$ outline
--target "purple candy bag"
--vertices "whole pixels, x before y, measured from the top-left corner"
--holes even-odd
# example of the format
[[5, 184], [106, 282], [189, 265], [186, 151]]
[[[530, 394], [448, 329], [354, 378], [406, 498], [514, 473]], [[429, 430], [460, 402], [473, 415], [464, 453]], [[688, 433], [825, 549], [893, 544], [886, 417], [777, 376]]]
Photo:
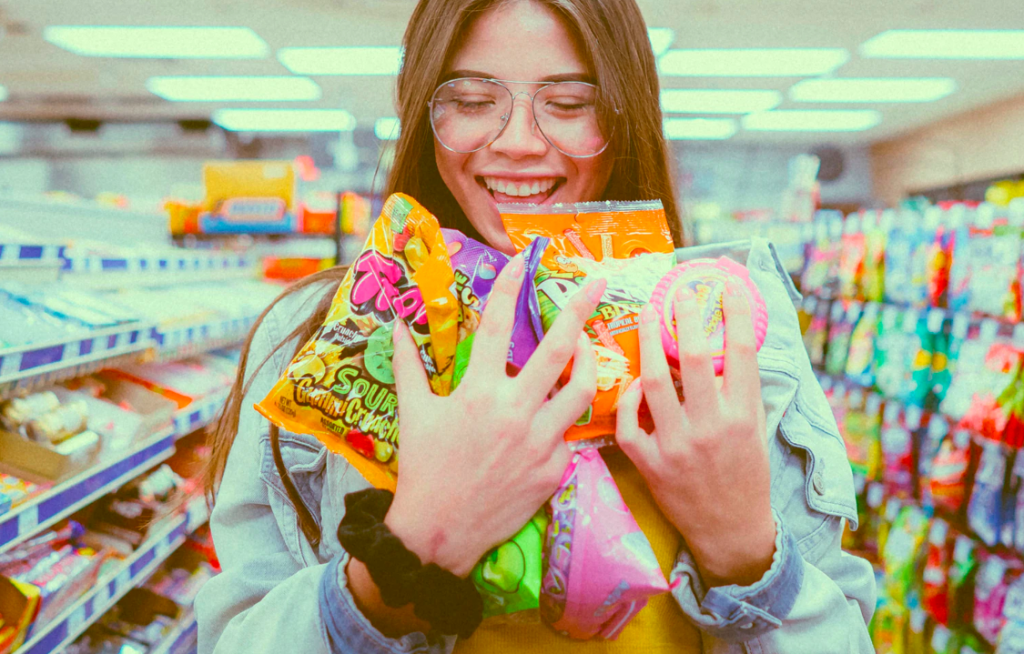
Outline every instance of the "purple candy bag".
[[[453, 229], [442, 229], [456, 279], [456, 295], [462, 307], [453, 378], [453, 389], [460, 382], [467, 368], [475, 332], [496, 279], [510, 259], [508, 256]], [[543, 333], [538, 302], [534, 285], [524, 282], [517, 303], [508, 361], [517, 368], [522, 368], [536, 348]], [[533, 280], [548, 240], [542, 237], [525, 252], [525, 280]]]

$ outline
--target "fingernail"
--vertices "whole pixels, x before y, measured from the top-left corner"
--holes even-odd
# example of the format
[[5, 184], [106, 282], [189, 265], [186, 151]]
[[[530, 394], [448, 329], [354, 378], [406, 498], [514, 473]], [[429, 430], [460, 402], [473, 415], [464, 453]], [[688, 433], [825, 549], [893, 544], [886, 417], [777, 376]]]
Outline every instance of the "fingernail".
[[522, 277], [525, 267], [522, 255], [520, 254], [512, 258], [509, 264], [509, 269], [510, 279], [517, 280]]
[[586, 293], [589, 300], [593, 303], [598, 303], [602, 298], [607, 285], [607, 280], [601, 279], [590, 283], [586, 288]]
[[641, 312], [641, 321], [644, 325], [655, 321], [657, 317], [656, 312], [654, 305], [649, 303], [650, 304], [645, 305]]
[[688, 301], [694, 298], [694, 293], [690, 288], [686, 286], [682, 286], [677, 290], [676, 295], [676, 300], [683, 302]]

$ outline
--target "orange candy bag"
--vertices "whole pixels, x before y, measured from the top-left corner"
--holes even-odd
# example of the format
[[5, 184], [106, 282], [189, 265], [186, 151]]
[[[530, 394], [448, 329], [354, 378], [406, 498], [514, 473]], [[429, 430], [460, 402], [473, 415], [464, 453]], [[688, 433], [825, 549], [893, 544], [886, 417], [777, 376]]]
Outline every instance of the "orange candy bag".
[[388, 198], [363, 250], [349, 269], [334, 298], [325, 322], [297, 354], [280, 380], [255, 409], [284, 430], [314, 435], [333, 452], [343, 455], [373, 486], [394, 490], [397, 478], [398, 413], [391, 359], [393, 354], [392, 335], [395, 318], [403, 320], [419, 348], [434, 393], [447, 396], [451, 391], [459, 322], [459, 304], [453, 293], [455, 278], [445, 241], [436, 218], [409, 196], [397, 193]]
[[[591, 440], [615, 434], [615, 414], [619, 398], [640, 373], [639, 334], [640, 313], [659, 281], [676, 263], [672, 238], [661, 202], [614, 202], [610, 201], [549, 206], [503, 205], [499, 207], [505, 229], [517, 251], [522, 251], [536, 238], [542, 236], [551, 239], [534, 280], [541, 312], [542, 328], [547, 331], [570, 298], [594, 279], [606, 279], [608, 285], [601, 301], [585, 329], [591, 340], [598, 363], [598, 393], [591, 407], [565, 435], [567, 441]], [[568, 380], [571, 363], [562, 374], [562, 384]]]

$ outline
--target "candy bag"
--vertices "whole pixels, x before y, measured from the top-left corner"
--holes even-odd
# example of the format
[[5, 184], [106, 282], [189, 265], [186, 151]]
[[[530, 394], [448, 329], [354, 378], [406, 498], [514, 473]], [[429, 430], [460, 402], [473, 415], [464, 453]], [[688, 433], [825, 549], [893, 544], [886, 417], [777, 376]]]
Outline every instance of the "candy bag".
[[939, 518], [934, 518], [929, 531], [925, 566], [922, 575], [922, 604], [935, 621], [943, 625], [948, 624], [949, 599], [949, 591], [948, 568], [950, 563], [951, 553], [948, 523]]
[[915, 407], [908, 407], [905, 416], [901, 416], [900, 406], [893, 401], [886, 405], [883, 414], [883, 423], [880, 439], [883, 461], [883, 479], [886, 495], [911, 499], [914, 494], [914, 477], [913, 460], [915, 440], [914, 432], [920, 425], [921, 411]]
[[968, 476], [971, 460], [971, 445], [969, 432], [957, 429], [943, 440], [938, 452], [930, 465], [929, 488], [929, 495], [935, 505], [951, 513], [958, 513], [966, 498]]
[[861, 475], [870, 481], [879, 479], [881, 471], [881, 447], [880, 442], [882, 398], [876, 394], [870, 393], [865, 397], [861, 388], [855, 388], [849, 392], [850, 410], [846, 413], [844, 435], [848, 457], [855, 475]]
[[819, 301], [812, 296], [807, 296], [805, 306], [812, 315], [810, 323], [804, 335], [803, 339], [812, 365], [818, 367], [824, 365], [828, 333], [829, 303], [825, 301]]
[[879, 305], [873, 302], [869, 302], [864, 305], [863, 310], [851, 334], [848, 354], [845, 367], [845, 375], [860, 385], [871, 388], [874, 384], [873, 366], [874, 354], [874, 346], [878, 333]]
[[974, 611], [973, 620], [974, 626], [978, 633], [989, 642], [995, 642], [1005, 623], [1003, 615], [1003, 609], [1008, 589], [1005, 579], [1009, 567], [1006, 561], [999, 556], [989, 555], [983, 559], [979, 566], [975, 581], [974, 596]]
[[546, 539], [547, 567], [542, 587], [541, 614], [544, 621], [558, 631], [575, 639], [599, 638], [613, 641], [635, 615], [645, 606], [649, 597], [668, 591], [668, 585], [649, 543], [622, 499], [606, 465], [596, 449], [588, 448], [574, 453], [560, 485], [550, 502], [551, 520]]
[[885, 254], [887, 239], [887, 227], [892, 224], [893, 216], [888, 211], [879, 216], [869, 211], [862, 216], [862, 228], [864, 235], [864, 260], [860, 283], [860, 297], [869, 302], [880, 302], [884, 300], [885, 258]]
[[[929, 207], [924, 213], [926, 233], [932, 235], [932, 240], [926, 252], [927, 300], [930, 305], [938, 307], [947, 305], [948, 297], [950, 270], [956, 238], [957, 228], [952, 221], [946, 225], [946, 213], [940, 207]], [[962, 216], [962, 208], [958, 213]]]
[[941, 406], [945, 399], [955, 374], [959, 359], [960, 350], [967, 337], [969, 325], [969, 317], [962, 313], [955, 313], [951, 321], [947, 322], [942, 332], [935, 335], [931, 377], [931, 392], [936, 406]]
[[986, 545], [995, 546], [999, 540], [1002, 527], [1003, 493], [1006, 469], [1006, 459], [999, 444], [987, 442], [982, 445], [982, 450], [967, 509], [967, 517], [968, 525]]
[[853, 330], [861, 311], [861, 306], [859, 302], [850, 301], [842, 302], [833, 302], [830, 312], [830, 323], [828, 343], [824, 366], [827, 373], [836, 376], [844, 375]]
[[882, 557], [885, 574], [884, 594], [903, 607], [907, 604], [907, 597], [915, 582], [915, 573], [918, 554], [927, 534], [929, 525], [929, 517], [921, 508], [911, 505], [906, 505], [901, 508], [886, 540]]
[[458, 333], [459, 305], [452, 291], [456, 286], [448, 251], [436, 219], [408, 195], [394, 194], [386, 201], [363, 250], [348, 271], [333, 300], [325, 322], [292, 360], [281, 379], [255, 408], [267, 418], [288, 431], [314, 435], [333, 452], [343, 455], [373, 486], [395, 489], [397, 470], [398, 419], [392, 367], [392, 331], [396, 318], [405, 322], [418, 346], [434, 393], [447, 396], [451, 389]]
[[825, 297], [833, 297], [837, 289], [840, 252], [843, 224], [842, 212], [822, 210], [815, 213], [814, 222], [814, 238], [810, 245], [805, 267], [801, 277], [801, 289], [806, 294], [816, 294]]
[[483, 616], [486, 626], [499, 624], [539, 622], [540, 595], [543, 567], [543, 544], [549, 525], [549, 519], [545, 511], [541, 510], [511, 539], [492, 549], [476, 564], [470, 576], [483, 600]]
[[878, 599], [869, 630], [876, 654], [906, 654], [904, 646], [907, 615], [906, 609], [891, 599], [882, 594]]
[[[598, 393], [591, 407], [565, 435], [567, 441], [594, 439], [615, 433], [615, 411], [619, 397], [639, 374], [639, 312], [651, 298], [655, 286], [673, 267], [676, 258], [661, 201], [587, 203], [546, 207], [527, 205], [503, 205], [499, 207], [506, 230], [517, 251], [524, 251], [538, 236], [551, 238], [534, 277], [543, 329], [548, 330], [571, 297], [591, 281], [604, 278], [608, 285], [600, 304], [584, 330], [591, 340], [598, 363]], [[563, 371], [562, 382], [568, 380], [571, 364]]]
[[866, 241], [865, 236], [861, 229], [861, 216], [852, 214], [845, 220], [840, 249], [840, 260], [838, 274], [838, 288], [840, 297], [850, 299], [860, 299], [861, 278], [864, 271], [864, 262], [866, 254]]
[[931, 496], [931, 486], [930, 482], [934, 463], [944, 441], [949, 433], [949, 426], [947, 421], [937, 414], [932, 414], [929, 418], [927, 427], [923, 432], [920, 442], [920, 450], [918, 456], [918, 486], [922, 505], [929, 506], [935, 506], [934, 500]]

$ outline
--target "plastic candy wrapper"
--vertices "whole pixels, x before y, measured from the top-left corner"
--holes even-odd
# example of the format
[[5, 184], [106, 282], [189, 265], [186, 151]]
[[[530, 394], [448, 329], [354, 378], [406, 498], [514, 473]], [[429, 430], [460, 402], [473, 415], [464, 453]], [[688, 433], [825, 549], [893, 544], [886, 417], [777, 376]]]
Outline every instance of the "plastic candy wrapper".
[[885, 254], [887, 239], [887, 227], [892, 225], [893, 218], [890, 212], [885, 212], [881, 215], [876, 215], [870, 211], [862, 215], [862, 228], [864, 235], [864, 259], [860, 282], [860, 290], [859, 297], [870, 302], [879, 302], [884, 299], [885, 261]]
[[912, 499], [914, 495], [914, 470], [913, 463], [915, 444], [914, 431], [920, 426], [921, 411], [915, 407], [908, 408], [905, 415], [901, 415], [900, 406], [895, 403], [888, 403], [883, 411], [883, 423], [880, 439], [883, 461], [883, 479], [886, 495]]
[[1005, 215], [998, 215], [994, 205], [982, 204], [974, 211], [972, 224], [962, 225], [958, 228], [950, 271], [949, 307], [954, 310], [964, 310], [1002, 317], [1015, 321], [1021, 319], [1021, 295], [1018, 269], [1021, 256], [1021, 216], [1014, 214], [1014, 225], [1010, 223]]
[[876, 654], [907, 654], [905, 648], [905, 635], [907, 624], [907, 612], [905, 608], [882, 594], [878, 599], [873, 617], [870, 626], [870, 635]]
[[1003, 610], [1008, 588], [1006, 580], [1009, 565], [1007, 561], [998, 556], [989, 555], [981, 562], [975, 579], [973, 624], [978, 633], [989, 642], [995, 642], [1005, 623]]
[[950, 225], [944, 225], [944, 213], [939, 207], [932, 207], [926, 210], [925, 217], [926, 228], [934, 235], [932, 242], [927, 249], [926, 259], [927, 293], [928, 303], [932, 306], [946, 306], [948, 297], [950, 270], [956, 236], [956, 228]]
[[881, 396], [870, 392], [866, 397], [861, 389], [855, 388], [848, 393], [850, 410], [845, 414], [844, 438], [850, 463], [855, 475], [859, 475], [871, 480], [879, 479], [881, 475], [881, 453], [880, 437], [882, 418]]
[[1006, 459], [999, 444], [985, 442], [982, 447], [978, 468], [975, 474], [969, 502], [967, 508], [967, 521], [969, 526], [987, 546], [995, 546], [999, 540], [1003, 521], [1003, 492], [1006, 469]]
[[845, 366], [845, 375], [864, 387], [872, 387], [874, 383], [874, 345], [878, 335], [879, 305], [873, 301], [865, 304], [850, 337], [849, 350]]
[[942, 442], [937, 453], [930, 464], [928, 482], [929, 486], [928, 493], [935, 505], [953, 513], [959, 512], [966, 499], [968, 475], [971, 461], [971, 444], [969, 432], [954, 429]]
[[863, 276], [866, 253], [866, 241], [865, 236], [861, 229], [861, 215], [849, 215], [845, 221], [840, 248], [840, 260], [838, 274], [838, 288], [840, 297], [850, 299], [860, 299], [861, 277]]
[[828, 341], [828, 348], [826, 352], [824, 366], [827, 373], [836, 376], [844, 375], [854, 325], [859, 317], [861, 309], [861, 303], [849, 301], [836, 301], [831, 305], [830, 314], [830, 323]]
[[548, 530], [549, 520], [545, 511], [541, 510], [515, 535], [509, 540], [488, 552], [477, 564], [471, 573], [471, 577], [483, 601], [484, 626], [501, 624], [539, 622], [539, 613], [543, 560], [542, 546]]
[[927, 551], [925, 565], [922, 575], [922, 605], [935, 621], [943, 625], [948, 624], [949, 608], [949, 588], [948, 571], [951, 555], [948, 523], [941, 519], [934, 518], [930, 527], [927, 540]]
[[614, 640], [635, 615], [645, 606], [649, 597], [668, 591], [669, 587], [649, 543], [622, 499], [606, 465], [596, 449], [588, 448], [575, 453], [549, 506], [552, 516], [548, 531], [546, 545], [548, 567], [542, 587], [541, 618], [555, 629], [575, 639], [597, 638]]
[[418, 346], [434, 393], [447, 396], [451, 389], [459, 325], [459, 305], [453, 293], [456, 284], [447, 249], [436, 219], [412, 198], [397, 193], [388, 198], [362, 252], [353, 263], [337, 291], [324, 324], [301, 349], [277, 384], [256, 408], [270, 420], [289, 431], [314, 435], [333, 452], [343, 455], [373, 486], [394, 489], [396, 481], [398, 432], [397, 405], [391, 361], [394, 320], [404, 321]]
[[[934, 321], [930, 322], [927, 314], [923, 318], [918, 310], [910, 309], [902, 312], [886, 306], [879, 323], [879, 333], [875, 346], [875, 383], [883, 394], [909, 405], [923, 407], [929, 394], [933, 343], [933, 335], [928, 326], [935, 325]], [[942, 330], [941, 312], [933, 314], [939, 317], [936, 331]]]
[[662, 343], [670, 364], [678, 366], [677, 328], [674, 313], [674, 297], [680, 288], [687, 287], [694, 293], [699, 310], [703, 330], [708, 342], [716, 375], [724, 371], [724, 355], [726, 347], [723, 302], [725, 290], [731, 285], [743, 289], [751, 310], [756, 348], [760, 349], [766, 335], [768, 318], [765, 304], [756, 286], [751, 280], [745, 267], [725, 257], [714, 259], [694, 259], [681, 263], [670, 271], [655, 287], [651, 302], [660, 318]]
[[883, 557], [885, 572], [885, 580], [884, 593], [900, 605], [906, 606], [908, 595], [914, 584], [917, 556], [927, 535], [929, 524], [929, 517], [921, 508], [911, 505], [906, 505], [901, 508], [890, 530], [884, 546]]
[[[957, 393], [954, 397], [962, 404], [964, 400], [963, 394], [965, 390], [971, 391], [969, 407], [960, 417], [959, 425], [976, 432], [984, 438], [1013, 445], [1021, 442], [1024, 437], [1020, 417], [1024, 402], [1024, 388], [1021, 378], [1024, 355], [1017, 345], [1020, 339], [1014, 339], [1004, 336], [987, 339], [983, 335], [982, 340], [989, 340], [990, 344], [984, 358], [983, 368], [975, 368], [976, 375], [973, 379], [973, 386], [966, 388], [955, 386]], [[967, 361], [961, 358], [957, 379], [953, 380], [955, 385], [966, 372]], [[982, 323], [982, 329], [991, 326], [991, 322]], [[955, 387], [951, 387], [947, 397], [948, 402]]]
[[[615, 434], [615, 411], [619, 397], [639, 374], [639, 312], [650, 299], [654, 288], [675, 263], [673, 244], [661, 203], [657, 202], [609, 202], [541, 207], [530, 205], [500, 205], [502, 220], [516, 250], [523, 251], [538, 237], [551, 238], [534, 278], [543, 330], [548, 330], [569, 299], [591, 281], [604, 278], [608, 283], [604, 296], [584, 330], [591, 340], [598, 363], [598, 393], [591, 407], [564, 436], [569, 442], [593, 439]], [[563, 373], [562, 382], [568, 379], [571, 364]]]
[[884, 281], [886, 301], [901, 305], [922, 306], [928, 303], [927, 268], [929, 248], [934, 238], [934, 230], [929, 232], [919, 215], [913, 212], [903, 212], [898, 217], [889, 232], [885, 253], [885, 266]]
[[843, 230], [843, 214], [837, 211], [822, 210], [815, 213], [814, 226], [814, 239], [810, 245], [804, 270], [801, 276], [801, 289], [806, 293], [832, 297], [837, 289], [841, 239]]
[[[456, 388], [467, 370], [476, 330], [497, 277], [509, 261], [510, 257], [455, 230], [442, 229], [453, 267], [460, 310], [458, 344], [455, 357], [452, 388]], [[536, 292], [532, 285], [524, 284], [518, 297], [508, 360], [514, 367], [521, 368], [535, 350], [543, 334]], [[548, 239], [538, 238], [527, 248], [524, 278], [531, 279], [536, 271]]]

